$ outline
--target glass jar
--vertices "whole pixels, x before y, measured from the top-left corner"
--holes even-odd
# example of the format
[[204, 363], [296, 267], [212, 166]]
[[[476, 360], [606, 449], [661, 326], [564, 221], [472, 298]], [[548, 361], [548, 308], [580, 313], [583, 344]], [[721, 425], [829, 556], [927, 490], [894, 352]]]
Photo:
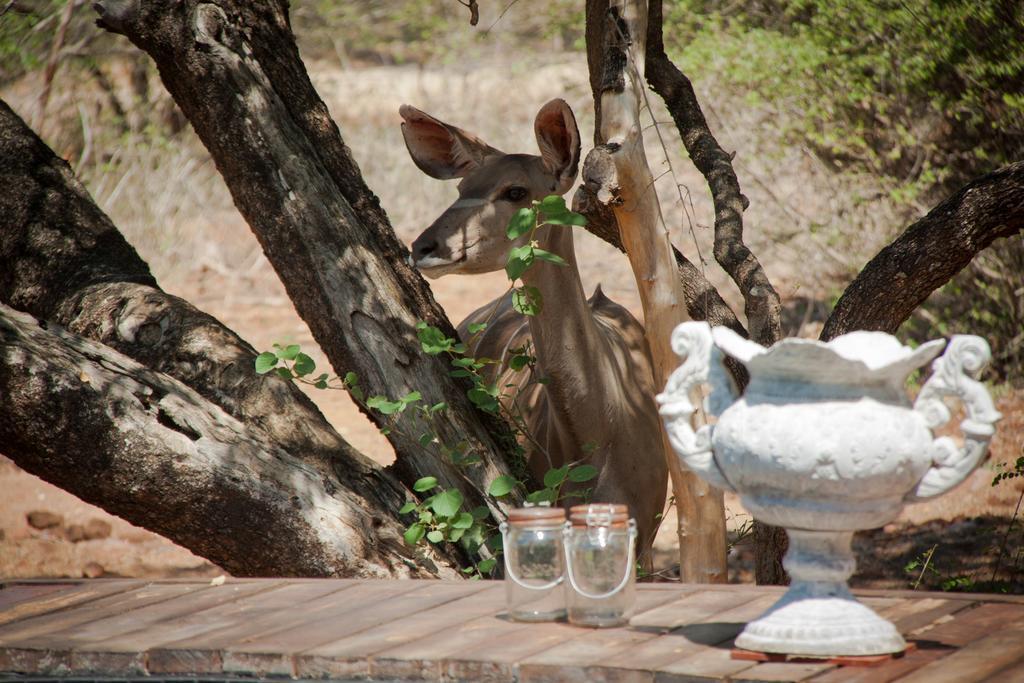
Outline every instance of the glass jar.
[[526, 507], [511, 510], [508, 520], [500, 525], [504, 546], [505, 582], [508, 613], [516, 621], [550, 621], [565, 618], [565, 593], [560, 587], [564, 580], [564, 542], [565, 512], [563, 508], [540, 507]]
[[566, 565], [568, 580], [566, 598], [569, 623], [577, 625], [595, 627], [611, 627], [626, 624], [632, 615], [635, 604], [635, 543], [637, 535], [635, 520], [629, 518], [627, 506], [614, 504], [590, 504], [571, 507], [570, 523], [566, 528]]

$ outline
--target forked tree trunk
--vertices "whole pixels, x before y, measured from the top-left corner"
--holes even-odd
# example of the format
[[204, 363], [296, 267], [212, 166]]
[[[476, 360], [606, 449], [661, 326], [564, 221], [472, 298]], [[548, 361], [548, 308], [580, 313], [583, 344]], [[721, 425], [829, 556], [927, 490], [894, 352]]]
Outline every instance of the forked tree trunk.
[[339, 481], [329, 467], [295, 458], [258, 431], [251, 429], [176, 380], [150, 370], [103, 345], [79, 337], [0, 304], [0, 442], [20, 466], [85, 499], [101, 502], [107, 510], [172, 538], [238, 576], [341, 576], [384, 577], [458, 575], [452, 568], [437, 567], [414, 556], [391, 519], [373, 517], [364, 506], [365, 500]]
[[[254, 529], [249, 520], [267, 516], [260, 486], [240, 485], [245, 475], [233, 473], [227, 462], [203, 474], [210, 489], [233, 490], [231, 515], [211, 518], [205, 531], [178, 525], [179, 511], [161, 504], [162, 496], [146, 500], [151, 490], [90, 485], [111, 473], [89, 469], [109, 459], [127, 471], [136, 455], [142, 464], [156, 452], [112, 447], [107, 455], [101, 441], [89, 448], [63, 450], [59, 438], [33, 445], [23, 439], [0, 439], [3, 452], [25, 469], [135, 523], [150, 528], [241, 575], [267, 574], [272, 562], [274, 571], [291, 575], [433, 575], [437, 557], [413, 568], [414, 553], [403, 546], [397, 510], [411, 495], [391, 474], [357, 452], [335, 432], [310, 400], [292, 384], [272, 375], [260, 377], [254, 373], [255, 350], [212, 317], [159, 289], [144, 262], [92, 200], [64, 161], [60, 159], [0, 100], [0, 184], [7, 189], [0, 196], [0, 301], [107, 346], [189, 386], [211, 403], [202, 409], [213, 414], [218, 407], [246, 426], [238, 440], [284, 453], [303, 470], [323, 473], [310, 491], [338, 510], [352, 527], [338, 530], [330, 520], [322, 536], [337, 548], [279, 554], [280, 537]], [[24, 430], [24, 413], [51, 411], [49, 404], [33, 405], [32, 400], [49, 401], [48, 394], [27, 392], [16, 406], [8, 402], [0, 411], [2, 423]], [[106, 401], [105, 392], [70, 393], [84, 402], [65, 417], [76, 423], [105, 409], [88, 400]], [[169, 433], [165, 424], [142, 421], [137, 429], [151, 441]], [[182, 498], [204, 494], [168, 476], [159, 483], [168, 488], [183, 487]], [[189, 462], [190, 454], [176, 451], [183, 471], [203, 471], [204, 465]], [[239, 552], [238, 537], [246, 540], [250, 552]], [[321, 531], [306, 529], [306, 537], [317, 538]], [[287, 479], [270, 484], [285, 490]]]
[[[405, 428], [388, 434], [397, 454], [396, 470], [407, 485], [423, 476], [434, 475], [445, 485], [460, 488], [472, 506], [488, 502], [481, 493], [496, 476], [510, 473], [503, 454], [511, 452], [512, 438], [505, 424], [475, 409], [466, 396], [466, 386], [449, 377], [450, 366], [446, 358], [424, 355], [414, 329], [421, 320], [456, 335], [422, 278], [406, 264], [407, 252], [395, 236], [376, 197], [368, 189], [325, 106], [312, 87], [290, 31], [286, 2], [247, 3], [236, 0], [164, 2], [105, 0], [96, 4], [101, 26], [123, 34], [154, 59], [164, 83], [212, 155], [238, 207], [255, 234], [300, 314], [337, 373], [356, 372], [365, 394], [395, 397], [417, 390], [431, 404], [446, 402], [450, 409], [435, 427], [440, 441], [453, 447], [463, 443], [479, 455], [483, 463], [463, 471], [417, 443], [420, 433], [406, 416]], [[383, 425], [382, 416], [370, 410], [369, 416]]]

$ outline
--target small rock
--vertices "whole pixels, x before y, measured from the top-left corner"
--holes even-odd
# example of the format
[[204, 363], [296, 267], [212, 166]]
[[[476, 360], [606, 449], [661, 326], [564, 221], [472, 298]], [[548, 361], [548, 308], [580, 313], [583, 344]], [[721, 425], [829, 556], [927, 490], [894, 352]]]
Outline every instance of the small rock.
[[33, 511], [26, 514], [26, 519], [29, 525], [33, 528], [42, 530], [61, 526], [64, 522], [62, 515], [47, 511]]
[[111, 536], [112, 528], [110, 523], [102, 519], [94, 518], [88, 521], [85, 526], [85, 537], [89, 540], [96, 540], [105, 539]]
[[85, 528], [82, 525], [76, 524], [72, 524], [65, 528], [64, 535], [67, 540], [73, 543], [76, 543], [87, 539]]
[[83, 569], [83, 576], [87, 578], [97, 578], [102, 577], [105, 573], [103, 566], [96, 562], [88, 562]]

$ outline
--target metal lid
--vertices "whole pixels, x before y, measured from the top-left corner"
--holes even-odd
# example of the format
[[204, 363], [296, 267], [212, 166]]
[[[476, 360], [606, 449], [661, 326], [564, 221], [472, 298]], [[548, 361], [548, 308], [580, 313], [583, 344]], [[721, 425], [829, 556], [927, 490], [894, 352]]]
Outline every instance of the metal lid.
[[627, 526], [629, 521], [629, 514], [628, 507], [623, 504], [602, 504], [577, 505], [570, 508], [570, 520], [573, 526], [604, 526], [618, 528]]
[[548, 525], [552, 524], [559, 525], [565, 521], [565, 510], [560, 507], [538, 507], [525, 507], [512, 509], [509, 513], [508, 522], [513, 525], [522, 525], [526, 526], [534, 524], [539, 524]]

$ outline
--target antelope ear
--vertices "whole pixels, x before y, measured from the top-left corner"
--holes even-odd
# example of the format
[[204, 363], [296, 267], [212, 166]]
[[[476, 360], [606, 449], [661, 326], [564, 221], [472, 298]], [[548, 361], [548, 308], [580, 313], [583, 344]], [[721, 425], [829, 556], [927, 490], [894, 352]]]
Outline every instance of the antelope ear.
[[481, 164], [489, 156], [501, 154], [499, 150], [491, 147], [472, 134], [445, 123], [409, 105], [401, 105], [399, 112], [403, 119], [402, 131], [408, 151], [416, 165], [428, 175], [442, 180], [465, 176]]
[[535, 131], [543, 162], [548, 171], [556, 177], [559, 194], [567, 192], [571, 187], [577, 175], [580, 152], [580, 139], [575, 118], [568, 104], [563, 99], [554, 99], [543, 106], [537, 115], [535, 122]]

